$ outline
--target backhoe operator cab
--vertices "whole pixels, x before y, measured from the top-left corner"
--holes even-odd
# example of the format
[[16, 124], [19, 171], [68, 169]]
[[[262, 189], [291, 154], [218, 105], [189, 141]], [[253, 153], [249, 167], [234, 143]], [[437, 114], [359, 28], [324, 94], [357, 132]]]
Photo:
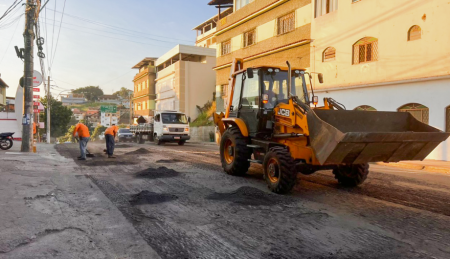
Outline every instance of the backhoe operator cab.
[[[324, 107], [311, 107], [318, 104], [311, 87], [312, 98], [309, 97], [308, 84], [311, 85], [311, 75], [303, 69], [291, 69], [287, 61], [288, 67], [275, 67], [265, 66], [242, 69], [244, 63], [239, 59], [235, 59], [232, 64], [225, 114], [214, 114], [214, 121], [221, 133], [220, 152], [222, 166], [225, 172], [232, 175], [242, 175], [247, 172], [251, 162], [262, 164], [265, 178], [270, 190], [277, 193], [285, 193], [290, 191], [296, 183], [298, 173], [311, 174], [318, 170], [331, 169], [339, 183], [348, 186], [355, 186], [363, 183], [368, 174], [369, 162], [397, 162], [403, 160], [423, 160], [436, 146], [450, 135], [418, 121], [410, 113], [395, 112], [347, 111], [343, 105], [330, 98], [324, 98]], [[324, 81], [322, 75], [318, 74], [319, 83]]]

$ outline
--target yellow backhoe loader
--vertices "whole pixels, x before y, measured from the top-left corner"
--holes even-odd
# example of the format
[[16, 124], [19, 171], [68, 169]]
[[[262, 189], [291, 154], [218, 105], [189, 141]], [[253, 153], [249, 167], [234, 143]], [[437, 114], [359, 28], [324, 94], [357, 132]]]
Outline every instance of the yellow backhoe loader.
[[[344, 106], [331, 98], [324, 98], [324, 107], [312, 107], [318, 100], [312, 88], [308, 91], [307, 84], [311, 85], [311, 74], [302, 69], [291, 68], [287, 61], [287, 67], [262, 66], [243, 69], [243, 60], [235, 59], [232, 64], [226, 104], [226, 113], [214, 114], [214, 120], [221, 134], [220, 149], [221, 163], [225, 172], [231, 175], [242, 175], [246, 173], [251, 163], [263, 164], [264, 177], [270, 190], [276, 193], [289, 193], [296, 183], [297, 173], [309, 174], [326, 169], [332, 170], [339, 183], [346, 186], [355, 186], [364, 182], [369, 172], [369, 162], [397, 162], [403, 160], [423, 160], [440, 143], [446, 140], [450, 135], [417, 120], [407, 112], [346, 111]], [[318, 74], [319, 83], [323, 83], [323, 76]]]

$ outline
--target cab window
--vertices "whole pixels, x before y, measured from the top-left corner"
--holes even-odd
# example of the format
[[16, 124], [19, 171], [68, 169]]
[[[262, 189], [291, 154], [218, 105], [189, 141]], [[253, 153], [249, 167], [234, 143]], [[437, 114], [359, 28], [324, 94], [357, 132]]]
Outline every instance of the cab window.
[[[257, 76], [253, 77], [254, 78], [246, 78], [244, 81], [243, 92], [242, 93], [241, 108], [258, 108], [259, 106], [259, 80]], [[256, 75], [257, 71], [255, 69], [254, 74]]]

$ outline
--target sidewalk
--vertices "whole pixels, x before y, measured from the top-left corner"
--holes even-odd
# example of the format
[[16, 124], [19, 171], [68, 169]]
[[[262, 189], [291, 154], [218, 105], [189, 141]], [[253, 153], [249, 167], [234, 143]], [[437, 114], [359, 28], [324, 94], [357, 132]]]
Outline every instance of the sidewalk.
[[374, 164], [385, 166], [396, 167], [415, 170], [422, 170], [430, 172], [441, 173], [445, 173], [450, 174], [450, 162], [448, 161], [432, 160], [426, 160], [422, 161], [404, 161], [396, 163], [387, 163], [379, 162]]
[[72, 159], [66, 159], [57, 153], [53, 145], [37, 144], [37, 153], [18, 153], [21, 143], [16, 141], [11, 151], [0, 151], [0, 258], [154, 258], [159, 258], [155, 251], [146, 243], [132, 225], [112, 203], [85, 175], [82, 168], [76, 165]]

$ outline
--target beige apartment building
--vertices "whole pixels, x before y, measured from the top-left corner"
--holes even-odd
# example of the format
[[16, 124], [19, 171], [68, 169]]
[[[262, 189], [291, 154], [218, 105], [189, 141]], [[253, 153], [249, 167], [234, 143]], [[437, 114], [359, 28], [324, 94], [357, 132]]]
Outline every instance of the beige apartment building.
[[232, 13], [233, 13], [233, 8], [231, 7], [227, 8], [223, 12], [219, 8], [219, 13], [213, 17], [204, 22], [193, 29], [197, 32], [196, 42], [196, 46], [201, 47], [212, 48], [216, 49], [217, 47], [217, 42], [215, 36], [214, 36], [217, 30], [217, 24], [219, 20]]
[[198, 112], [197, 105], [201, 107], [207, 102], [213, 98], [213, 94], [215, 90], [215, 72], [212, 68], [216, 65], [215, 49], [194, 46], [178, 45], [160, 57], [155, 63], [157, 68], [156, 87], [156, 110], [174, 110], [184, 112], [193, 120], [198, 116]]
[[221, 19], [218, 23], [215, 35], [217, 43], [217, 65], [215, 69], [217, 71], [216, 88], [216, 93], [222, 93], [222, 98], [217, 98], [218, 111], [223, 110], [223, 101], [225, 97], [231, 65], [233, 58], [244, 58], [244, 67], [265, 65], [286, 66], [286, 61], [290, 62], [293, 67], [310, 68], [311, 16], [311, 0], [237, 0], [231, 1], [215, 0], [208, 4], [213, 5], [233, 4], [233, 13]]
[[[311, 71], [324, 73], [324, 84], [315, 83], [315, 93], [321, 101], [324, 97], [332, 97], [350, 109], [409, 112], [419, 120], [444, 131], [450, 132], [450, 31], [446, 25], [450, 23], [450, 3], [446, 0], [350, 0], [346, 1], [328, 0], [315, 0], [311, 9], [312, 20], [311, 25], [311, 38], [315, 40], [311, 45]], [[442, 160], [450, 160], [450, 141], [446, 140], [427, 158]]]
[[155, 108], [155, 101], [156, 97], [155, 90], [155, 83], [156, 73], [155, 62], [158, 58], [145, 58], [139, 62], [139, 63], [132, 67], [132, 69], [138, 69], [138, 72], [135, 76], [133, 80], [134, 84], [134, 92], [132, 100], [132, 104], [130, 104], [130, 108], [134, 110], [133, 113], [133, 117], [137, 118], [141, 116], [148, 120], [153, 117], [153, 112]]

